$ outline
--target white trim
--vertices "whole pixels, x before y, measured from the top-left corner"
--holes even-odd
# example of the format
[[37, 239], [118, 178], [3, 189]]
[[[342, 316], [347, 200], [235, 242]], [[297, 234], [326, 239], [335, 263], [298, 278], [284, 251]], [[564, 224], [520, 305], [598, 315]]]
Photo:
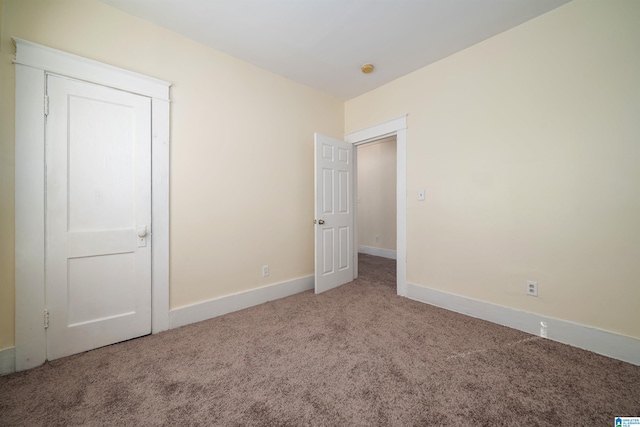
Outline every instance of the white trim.
[[170, 160], [170, 130], [169, 126], [170, 108], [169, 101], [152, 98], [152, 105], [152, 240], [152, 330], [153, 334], [169, 329], [169, 267], [170, 263], [169, 256], [169, 182]]
[[353, 218], [352, 229], [353, 243], [354, 249], [352, 254], [353, 272], [354, 272], [353, 279], [356, 280], [359, 275], [358, 249], [356, 248], [359, 242], [358, 231], [359, 206], [358, 199], [358, 178], [359, 174], [358, 169], [358, 150], [355, 143], [352, 157], [353, 161], [352, 196]]
[[21, 65], [16, 65], [15, 150], [15, 336], [15, 348], [16, 370], [22, 370], [41, 365], [46, 359], [46, 343], [43, 313], [45, 307], [44, 276], [45, 263], [44, 252], [45, 241], [44, 194], [44, 121], [43, 110], [45, 71]]
[[640, 340], [633, 338], [572, 322], [520, 310], [445, 292], [409, 283], [407, 291], [408, 298], [509, 327], [603, 355], [640, 366]]
[[46, 78], [47, 71], [135, 93], [152, 98], [152, 259], [152, 332], [156, 333], [169, 328], [169, 116], [168, 83], [19, 39], [14, 39], [16, 43], [15, 172], [15, 268], [16, 308], [15, 369], [19, 371], [40, 365], [46, 361], [46, 339], [43, 324], [43, 314], [45, 306], [44, 210], [45, 192], [44, 167], [45, 133], [44, 129], [45, 117], [43, 112]]
[[[401, 296], [407, 296], [407, 174], [407, 115], [403, 116], [344, 135], [345, 141], [358, 145], [375, 140], [381, 139], [395, 134], [397, 145], [397, 181], [396, 185], [397, 191], [397, 245], [397, 294]], [[354, 200], [352, 205], [357, 206], [356, 200]], [[354, 253], [357, 249], [356, 244], [354, 246]], [[354, 180], [358, 179], [354, 175]]]
[[361, 245], [358, 248], [358, 252], [375, 256], [382, 257], [390, 259], [397, 259], [397, 251], [383, 248], [373, 247]]
[[381, 139], [396, 134], [399, 130], [407, 128], [406, 121], [407, 114], [369, 127], [355, 131], [345, 135], [345, 141], [353, 143], [355, 145], [359, 145], [375, 140]]
[[0, 350], [0, 376], [10, 374], [15, 372], [15, 347], [11, 347]]
[[302, 292], [314, 289], [314, 276], [310, 275], [305, 277], [284, 282], [265, 286], [217, 298], [203, 302], [197, 303], [171, 310], [170, 315], [170, 325], [171, 329], [193, 323], [210, 319], [219, 316], [282, 298]]
[[103, 85], [158, 99], [169, 101], [169, 88], [171, 84], [167, 82], [96, 61], [14, 37], [17, 49], [15, 63], [58, 74]]

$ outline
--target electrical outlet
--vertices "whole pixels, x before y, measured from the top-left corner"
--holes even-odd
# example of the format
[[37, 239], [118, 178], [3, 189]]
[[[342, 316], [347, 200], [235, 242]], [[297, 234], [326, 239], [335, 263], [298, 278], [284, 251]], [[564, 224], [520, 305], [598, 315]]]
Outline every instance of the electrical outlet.
[[377, 234], [375, 237], [375, 241], [378, 242], [379, 242], [379, 237]]
[[538, 297], [538, 283], [534, 281], [527, 281], [527, 286], [526, 291], [527, 295]]
[[269, 276], [269, 267], [270, 266], [266, 265], [262, 267], [262, 273], [263, 277], [265, 277]]

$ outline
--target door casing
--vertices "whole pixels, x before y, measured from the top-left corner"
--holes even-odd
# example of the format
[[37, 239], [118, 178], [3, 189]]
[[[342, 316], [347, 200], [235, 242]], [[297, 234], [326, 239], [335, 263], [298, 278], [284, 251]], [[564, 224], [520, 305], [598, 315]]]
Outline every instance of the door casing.
[[[396, 220], [397, 242], [397, 294], [401, 296], [407, 296], [407, 176], [407, 125], [406, 120], [407, 114], [366, 128], [346, 134], [344, 138], [346, 142], [349, 142], [357, 146], [395, 135], [397, 146], [397, 163], [396, 168], [397, 172], [396, 185], [396, 208], [397, 216]], [[354, 234], [353, 259], [358, 260], [357, 230], [357, 152], [354, 156], [356, 170], [353, 174], [353, 198], [352, 202], [355, 210], [354, 215]], [[354, 276], [358, 277], [358, 263], [354, 261]]]
[[14, 38], [16, 45], [15, 68], [16, 72], [15, 131], [15, 277], [16, 299], [15, 354], [16, 372], [31, 368], [46, 362], [46, 339], [44, 323], [45, 301], [45, 145], [46, 76], [47, 72], [131, 92], [151, 98], [152, 170], [152, 294], [152, 334], [169, 329], [169, 120], [170, 116], [169, 83], [20, 39]]

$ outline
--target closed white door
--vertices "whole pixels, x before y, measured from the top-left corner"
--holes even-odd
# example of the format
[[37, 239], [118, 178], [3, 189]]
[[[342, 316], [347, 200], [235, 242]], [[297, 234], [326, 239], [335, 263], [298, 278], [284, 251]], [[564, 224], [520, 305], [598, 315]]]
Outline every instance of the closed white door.
[[354, 231], [353, 227], [354, 219], [354, 213], [352, 203], [353, 179], [353, 145], [327, 136], [316, 133], [314, 137], [315, 151], [315, 294], [320, 293], [354, 280]]
[[151, 333], [151, 100], [145, 97], [85, 82], [49, 75], [47, 79], [48, 111], [46, 127], [46, 307], [48, 311], [47, 356], [50, 360]]

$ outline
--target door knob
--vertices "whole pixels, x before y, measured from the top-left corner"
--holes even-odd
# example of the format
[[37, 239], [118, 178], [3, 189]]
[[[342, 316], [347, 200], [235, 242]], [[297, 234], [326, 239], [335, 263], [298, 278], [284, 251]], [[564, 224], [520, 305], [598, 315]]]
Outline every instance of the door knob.
[[319, 222], [317, 223], [321, 225], [325, 223], [325, 221], [321, 219], [318, 221]]
[[142, 227], [138, 228], [138, 232], [137, 233], [138, 237], [142, 238], [146, 236], [147, 234], [147, 229], [145, 225], [144, 227]]

